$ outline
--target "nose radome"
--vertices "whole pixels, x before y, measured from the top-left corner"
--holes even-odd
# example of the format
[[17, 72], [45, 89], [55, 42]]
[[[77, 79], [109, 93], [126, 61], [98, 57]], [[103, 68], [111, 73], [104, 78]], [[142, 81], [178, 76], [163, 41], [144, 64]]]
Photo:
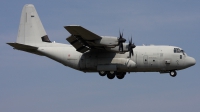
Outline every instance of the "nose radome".
[[196, 61], [193, 57], [192, 60], [192, 66], [196, 64]]
[[196, 60], [194, 58], [190, 57], [189, 56], [186, 62], [186, 65], [189, 67], [195, 65], [196, 64]]

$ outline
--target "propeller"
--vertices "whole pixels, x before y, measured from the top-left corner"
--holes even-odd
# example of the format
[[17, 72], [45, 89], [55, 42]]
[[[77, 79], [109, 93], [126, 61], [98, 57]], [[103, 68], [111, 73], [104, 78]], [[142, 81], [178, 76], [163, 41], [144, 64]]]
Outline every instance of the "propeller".
[[132, 54], [132, 57], [134, 53], [133, 52], [133, 48], [135, 48], [136, 47], [134, 43], [132, 43], [132, 37], [131, 35], [131, 40], [129, 40], [128, 49], [129, 53], [129, 57], [130, 59]]
[[127, 40], [123, 38], [123, 31], [122, 34], [119, 30], [119, 33], [120, 37], [118, 39], [119, 51], [122, 51], [123, 53], [123, 43]]

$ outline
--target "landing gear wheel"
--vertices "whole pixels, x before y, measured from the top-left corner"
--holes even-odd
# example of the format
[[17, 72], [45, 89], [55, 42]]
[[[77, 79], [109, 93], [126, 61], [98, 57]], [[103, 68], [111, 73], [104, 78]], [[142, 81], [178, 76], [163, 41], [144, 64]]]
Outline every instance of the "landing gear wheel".
[[118, 79], [123, 79], [125, 75], [124, 76], [124, 72], [118, 72], [117, 71], [116, 76]]
[[126, 72], [123, 72], [123, 75], [126, 75]]
[[115, 76], [119, 79], [123, 79], [125, 75], [117, 75]]
[[109, 79], [113, 79], [114, 78], [116, 73], [113, 71], [111, 71], [107, 73], [108, 80]]
[[123, 72], [117, 72], [116, 77], [119, 79], [123, 79], [125, 75], [125, 73]]
[[174, 77], [178, 74], [177, 73], [174, 69], [174, 71], [170, 71], [170, 76]]
[[108, 73], [105, 71], [99, 71], [99, 75], [102, 76], [104, 76]]
[[109, 74], [116, 75], [116, 72], [114, 71], [110, 71]]

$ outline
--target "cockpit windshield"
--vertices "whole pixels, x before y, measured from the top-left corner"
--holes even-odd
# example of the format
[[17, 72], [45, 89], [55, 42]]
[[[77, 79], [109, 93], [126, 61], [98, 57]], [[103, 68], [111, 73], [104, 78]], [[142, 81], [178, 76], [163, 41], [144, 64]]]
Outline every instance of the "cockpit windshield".
[[183, 53], [183, 55], [185, 55], [184, 50], [182, 50], [179, 48], [174, 48], [174, 53]]
[[181, 50], [181, 51], [183, 54], [184, 56], [185, 54], [184, 50]]
[[178, 48], [174, 48], [174, 53], [181, 53], [181, 50]]

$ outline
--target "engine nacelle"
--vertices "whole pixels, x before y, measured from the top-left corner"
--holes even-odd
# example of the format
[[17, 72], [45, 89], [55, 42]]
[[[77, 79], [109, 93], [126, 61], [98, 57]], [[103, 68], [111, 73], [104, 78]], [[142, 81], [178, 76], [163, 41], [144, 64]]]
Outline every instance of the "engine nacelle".
[[[118, 37], [106, 36], [102, 36], [102, 39], [96, 40], [94, 42], [96, 44], [100, 46], [102, 46], [108, 51], [116, 52], [117, 53], [121, 53], [128, 52], [128, 43], [122, 43], [123, 45], [123, 52], [119, 51], [119, 42]], [[91, 42], [92, 45], [93, 43], [93, 42]], [[88, 40], [88, 43], [91, 43], [89, 42]]]
[[108, 47], [114, 47], [118, 45], [118, 38], [116, 37], [106, 36], [102, 36], [102, 39], [94, 41], [96, 44], [102, 45]]
[[[121, 51], [119, 51], [119, 46], [116, 46], [112, 48], [104, 48], [108, 51], [117, 52], [117, 53], [121, 53]], [[123, 52], [128, 52], [128, 43], [123, 43]]]

